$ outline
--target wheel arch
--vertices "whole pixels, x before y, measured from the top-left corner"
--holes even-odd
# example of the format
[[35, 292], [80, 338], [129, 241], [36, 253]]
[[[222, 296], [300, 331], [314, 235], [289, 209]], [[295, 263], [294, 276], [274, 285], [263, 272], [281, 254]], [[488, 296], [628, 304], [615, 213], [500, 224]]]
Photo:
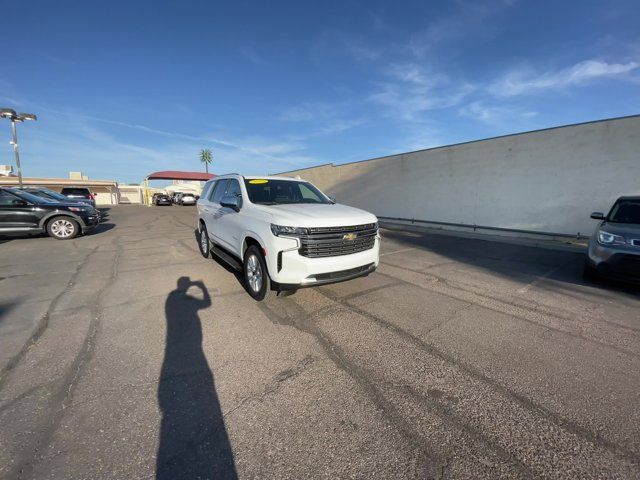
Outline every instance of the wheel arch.
[[80, 217], [70, 212], [56, 210], [56, 211], [51, 212], [46, 215], [40, 220], [39, 225], [40, 228], [45, 229], [47, 225], [53, 218], [58, 217], [69, 217], [76, 221], [79, 225], [82, 230], [84, 223]]
[[256, 234], [252, 232], [247, 232], [243, 237], [242, 247], [241, 252], [242, 257], [244, 257], [245, 252], [251, 245], [255, 245], [262, 250], [264, 256], [265, 250], [264, 243], [260, 237]]

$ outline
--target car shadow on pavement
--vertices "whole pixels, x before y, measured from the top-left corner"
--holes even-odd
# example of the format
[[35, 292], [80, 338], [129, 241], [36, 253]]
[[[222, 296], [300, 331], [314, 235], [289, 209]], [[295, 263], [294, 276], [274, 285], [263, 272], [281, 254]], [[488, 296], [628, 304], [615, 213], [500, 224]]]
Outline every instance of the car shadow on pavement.
[[89, 235], [93, 235], [103, 233], [112, 229], [115, 228], [115, 224], [111, 223], [99, 223], [97, 226], [87, 232]]
[[[223, 415], [217, 395], [213, 376], [202, 347], [202, 329], [198, 311], [211, 306], [211, 300], [203, 281], [192, 281], [187, 277], [179, 277], [177, 287], [167, 297], [165, 308], [167, 326], [165, 352], [158, 388], [158, 401], [162, 416], [156, 465], [156, 479], [237, 479], [233, 454], [225, 426]], [[197, 296], [187, 293], [189, 289], [202, 291]]]
[[[542, 278], [554, 282], [550, 288], [556, 291], [561, 288], [563, 292], [570, 292], [585, 286], [591, 286], [603, 291], [612, 291], [636, 298], [640, 292], [639, 286], [603, 278], [596, 281], [584, 280], [582, 273], [585, 253], [553, 250], [524, 245], [518, 245], [494, 241], [490, 239], [468, 238], [447, 235], [442, 233], [422, 233], [388, 229], [384, 233], [384, 237], [404, 245], [445, 257], [457, 262], [464, 263], [499, 276], [524, 283], [530, 283], [532, 278]], [[536, 288], [545, 289], [545, 283], [537, 283]], [[598, 295], [594, 291], [589, 295]], [[389, 261], [384, 258], [383, 263]]]

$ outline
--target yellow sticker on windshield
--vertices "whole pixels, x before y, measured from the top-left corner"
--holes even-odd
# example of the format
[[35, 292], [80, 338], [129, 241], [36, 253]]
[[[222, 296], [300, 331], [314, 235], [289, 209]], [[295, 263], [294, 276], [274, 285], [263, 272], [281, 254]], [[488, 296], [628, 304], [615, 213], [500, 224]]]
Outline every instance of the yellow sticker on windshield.
[[253, 184], [264, 184], [268, 183], [268, 180], [264, 179], [253, 179], [248, 181], [250, 182], [248, 183]]

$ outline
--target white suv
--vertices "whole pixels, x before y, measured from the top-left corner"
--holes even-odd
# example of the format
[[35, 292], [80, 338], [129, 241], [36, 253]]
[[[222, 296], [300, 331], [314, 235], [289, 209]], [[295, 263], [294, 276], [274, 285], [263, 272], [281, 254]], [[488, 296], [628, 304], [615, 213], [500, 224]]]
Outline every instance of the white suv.
[[211, 252], [243, 273], [247, 291], [255, 300], [263, 300], [272, 291], [294, 291], [299, 288], [337, 282], [367, 275], [376, 269], [379, 259], [379, 241], [377, 218], [369, 212], [336, 203], [307, 181], [285, 177], [244, 177], [235, 173], [218, 177], [207, 182], [197, 203], [200, 251], [207, 258]]

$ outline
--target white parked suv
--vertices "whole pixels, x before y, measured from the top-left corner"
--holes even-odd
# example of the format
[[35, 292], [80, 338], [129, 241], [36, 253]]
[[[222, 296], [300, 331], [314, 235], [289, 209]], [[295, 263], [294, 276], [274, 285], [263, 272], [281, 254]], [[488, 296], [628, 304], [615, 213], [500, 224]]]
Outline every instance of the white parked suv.
[[255, 300], [263, 300], [273, 291], [294, 291], [299, 288], [343, 281], [367, 275], [378, 267], [380, 240], [376, 216], [365, 211], [336, 203], [307, 181], [285, 177], [246, 177], [236, 174], [219, 176], [207, 182], [197, 203], [199, 244], [202, 255], [208, 258], [211, 252], [243, 273], [247, 291]]

